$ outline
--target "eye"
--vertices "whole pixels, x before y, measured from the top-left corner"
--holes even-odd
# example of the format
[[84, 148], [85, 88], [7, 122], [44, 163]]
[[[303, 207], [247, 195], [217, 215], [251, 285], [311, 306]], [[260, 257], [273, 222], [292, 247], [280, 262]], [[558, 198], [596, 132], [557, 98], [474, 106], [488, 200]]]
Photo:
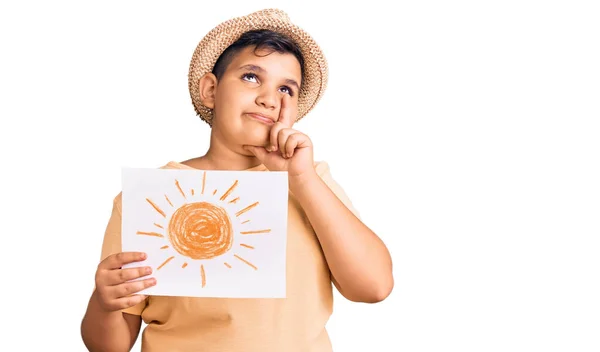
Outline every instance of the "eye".
[[246, 81], [253, 82], [253, 83], [257, 82], [257, 76], [253, 73], [245, 73], [244, 75], [243, 73], [242, 79]]
[[293, 96], [294, 95], [292, 89], [291, 89], [287, 86], [282, 86], [280, 89], [283, 93], [288, 94], [291, 96]]

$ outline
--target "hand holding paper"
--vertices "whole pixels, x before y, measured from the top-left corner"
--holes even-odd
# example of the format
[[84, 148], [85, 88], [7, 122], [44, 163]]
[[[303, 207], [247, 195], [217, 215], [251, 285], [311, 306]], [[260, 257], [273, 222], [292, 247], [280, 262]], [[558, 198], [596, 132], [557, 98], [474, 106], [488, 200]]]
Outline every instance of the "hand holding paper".
[[95, 279], [97, 295], [100, 307], [105, 311], [110, 312], [131, 307], [139, 303], [146, 297], [142, 295], [132, 295], [144, 289], [155, 285], [156, 280], [152, 278], [148, 278], [140, 280], [136, 280], [152, 273], [151, 267], [141, 267], [122, 269], [124, 265], [144, 260], [146, 257], [146, 253], [128, 252], [122, 252], [107, 257], [100, 263], [97, 270]]

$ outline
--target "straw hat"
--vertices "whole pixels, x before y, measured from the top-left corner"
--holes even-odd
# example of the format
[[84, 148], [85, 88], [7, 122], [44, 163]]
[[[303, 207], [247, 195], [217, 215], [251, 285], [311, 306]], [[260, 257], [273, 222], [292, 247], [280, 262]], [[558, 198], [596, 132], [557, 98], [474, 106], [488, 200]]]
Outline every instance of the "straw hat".
[[196, 114], [212, 126], [213, 111], [202, 104], [199, 97], [199, 80], [206, 73], [211, 72], [217, 60], [224, 50], [236, 41], [243, 33], [251, 30], [266, 29], [281, 33], [291, 38], [299, 47], [304, 58], [305, 66], [305, 73], [298, 98], [298, 112], [297, 121], [306, 115], [317, 103], [326, 89], [328, 77], [328, 68], [326, 60], [320, 48], [309, 34], [291, 22], [287, 14], [279, 9], [265, 9], [248, 15], [231, 19], [220, 24], [211, 30], [198, 44], [193, 54], [189, 69], [188, 84], [189, 90]]

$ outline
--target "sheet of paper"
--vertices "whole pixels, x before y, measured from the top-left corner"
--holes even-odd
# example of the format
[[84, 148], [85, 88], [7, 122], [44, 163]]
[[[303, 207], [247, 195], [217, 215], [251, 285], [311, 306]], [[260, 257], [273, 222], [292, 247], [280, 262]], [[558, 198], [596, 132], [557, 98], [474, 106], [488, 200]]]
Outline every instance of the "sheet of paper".
[[286, 258], [288, 195], [287, 172], [233, 171], [218, 171], [124, 168], [122, 172], [122, 251], [138, 251], [147, 253], [148, 257], [145, 261], [126, 265], [132, 267], [147, 265], [153, 268], [152, 277], [156, 277], [157, 285], [139, 292], [149, 295], [207, 297], [252, 298], [284, 298], [286, 283]]

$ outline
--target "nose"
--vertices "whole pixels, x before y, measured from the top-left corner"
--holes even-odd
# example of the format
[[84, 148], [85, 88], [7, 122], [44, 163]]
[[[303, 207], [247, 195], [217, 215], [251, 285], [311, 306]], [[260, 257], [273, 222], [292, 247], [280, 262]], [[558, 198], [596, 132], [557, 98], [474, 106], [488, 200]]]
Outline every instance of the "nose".
[[258, 95], [256, 99], [256, 103], [261, 106], [267, 109], [271, 110], [276, 109], [278, 103], [276, 93], [269, 89], [262, 89], [260, 93]]

